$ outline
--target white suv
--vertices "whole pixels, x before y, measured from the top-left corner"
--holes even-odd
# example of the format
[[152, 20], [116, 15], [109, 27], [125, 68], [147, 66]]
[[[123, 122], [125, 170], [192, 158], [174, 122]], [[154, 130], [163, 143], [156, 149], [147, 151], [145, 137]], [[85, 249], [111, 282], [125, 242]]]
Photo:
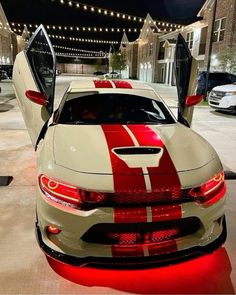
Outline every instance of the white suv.
[[236, 82], [232, 84], [224, 85], [213, 88], [209, 95], [208, 102], [209, 104], [212, 108], [222, 110], [236, 112]]

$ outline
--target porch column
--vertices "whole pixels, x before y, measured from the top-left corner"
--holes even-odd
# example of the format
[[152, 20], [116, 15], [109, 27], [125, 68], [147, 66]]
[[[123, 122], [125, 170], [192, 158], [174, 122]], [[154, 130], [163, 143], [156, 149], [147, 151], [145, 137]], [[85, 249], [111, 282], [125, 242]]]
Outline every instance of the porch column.
[[166, 76], [165, 85], [168, 86], [169, 74], [169, 70], [170, 66], [169, 61], [167, 61], [166, 68]]
[[169, 82], [169, 86], [172, 86], [172, 82], [173, 70], [173, 63], [171, 60], [170, 65], [170, 69]]

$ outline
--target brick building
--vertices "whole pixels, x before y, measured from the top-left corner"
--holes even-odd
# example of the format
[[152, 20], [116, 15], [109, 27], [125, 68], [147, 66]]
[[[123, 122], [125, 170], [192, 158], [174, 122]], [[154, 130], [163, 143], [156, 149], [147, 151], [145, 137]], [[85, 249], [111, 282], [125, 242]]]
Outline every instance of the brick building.
[[[207, 0], [197, 15], [202, 19], [198, 21], [182, 28], [166, 33], [165, 32], [159, 33], [159, 29], [149, 14], [145, 22], [139, 37], [135, 42], [138, 49], [138, 54], [133, 56], [127, 49], [128, 56], [128, 60], [134, 60], [137, 56], [137, 62], [129, 63], [129, 69], [132, 73], [136, 70], [138, 79], [149, 82], [165, 83], [167, 85], [175, 85], [175, 80], [173, 65], [176, 39], [178, 34], [181, 33], [185, 39], [193, 56], [198, 62], [198, 67], [199, 71], [205, 70], [207, 66], [211, 32], [213, 29], [213, 41], [211, 61], [211, 71], [215, 70], [219, 71], [228, 70], [221, 67], [218, 57], [221, 52], [236, 45], [236, 0], [217, 0], [216, 16], [214, 25], [212, 27], [213, 17], [213, 5], [215, 0]], [[132, 64], [137, 64], [137, 68], [132, 66]], [[129, 45], [125, 47], [129, 48]]]
[[12, 39], [13, 35], [8, 23], [8, 22], [0, 2], [0, 65], [11, 65], [13, 62], [13, 50]]
[[142, 81], [153, 82], [155, 78], [155, 74], [156, 64], [157, 60], [156, 59], [158, 47], [158, 37], [160, 36], [160, 32], [159, 34], [157, 26], [149, 14], [148, 14], [146, 18], [138, 40], [138, 52], [137, 59], [138, 57], [137, 68], [137, 75], [138, 79]]
[[216, 9], [215, 22], [212, 27], [213, 15], [213, 5], [215, 0], [207, 0], [197, 16], [203, 17], [203, 20], [208, 23], [207, 38], [206, 52], [205, 61], [205, 66], [208, 59], [208, 54], [210, 43], [210, 36], [212, 28], [213, 30], [213, 42], [212, 46], [211, 67], [212, 70], [227, 70], [222, 68], [218, 59], [219, 54], [226, 50], [236, 45], [236, 0], [217, 0], [217, 5]]
[[1, 4], [0, 2], [0, 66], [2, 67], [6, 66], [13, 65], [15, 58], [17, 53], [24, 49], [26, 44], [29, 37], [29, 34], [27, 28], [25, 27], [23, 31], [21, 36], [14, 33], [11, 29]]
[[122, 38], [119, 50], [125, 53], [126, 57], [127, 69], [124, 71], [122, 71], [122, 77], [124, 78], [128, 78], [137, 79], [137, 74], [138, 68], [137, 70], [138, 54], [138, 43], [137, 41], [131, 42], [130, 43], [128, 39], [126, 33], [124, 33]]

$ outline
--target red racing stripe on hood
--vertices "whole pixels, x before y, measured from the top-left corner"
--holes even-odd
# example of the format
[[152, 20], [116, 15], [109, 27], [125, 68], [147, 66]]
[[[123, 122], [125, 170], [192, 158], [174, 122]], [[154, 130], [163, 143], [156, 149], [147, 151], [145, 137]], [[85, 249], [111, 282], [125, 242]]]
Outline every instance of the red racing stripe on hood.
[[125, 81], [114, 80], [111, 82], [113, 82], [116, 87], [116, 88], [127, 89], [131, 89], [133, 88], [131, 84], [129, 82]]
[[95, 88], [113, 88], [112, 83], [108, 80], [94, 80], [93, 83], [94, 81]]
[[114, 185], [114, 192], [146, 192], [146, 187], [144, 178], [142, 168], [132, 168], [128, 167], [126, 163], [116, 156], [112, 151], [113, 148], [135, 146], [131, 138], [125, 129], [122, 125], [117, 125], [103, 125], [101, 126], [105, 135], [110, 156], [113, 175]]
[[127, 125], [127, 126], [133, 134], [137, 140], [140, 146], [149, 146], [160, 147], [164, 149], [164, 152], [161, 159], [158, 167], [154, 167], [150, 168], [147, 167], [150, 179], [152, 191], [169, 190], [180, 190], [181, 186], [179, 178], [177, 172], [170, 156], [159, 135], [146, 125]]
[[134, 207], [136, 208], [114, 208], [114, 219], [115, 223], [137, 223], [142, 222], [146, 223], [147, 221], [147, 216], [146, 207], [138, 207], [140, 208]]

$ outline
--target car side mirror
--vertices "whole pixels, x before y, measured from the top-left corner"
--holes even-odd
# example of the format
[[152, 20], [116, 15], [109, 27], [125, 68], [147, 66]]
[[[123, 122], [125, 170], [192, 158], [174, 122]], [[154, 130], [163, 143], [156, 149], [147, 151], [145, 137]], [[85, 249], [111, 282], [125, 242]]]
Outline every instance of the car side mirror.
[[36, 91], [31, 90], [27, 90], [25, 93], [26, 97], [31, 101], [35, 103], [40, 105], [45, 106], [47, 105], [47, 101], [45, 95], [41, 93]]
[[195, 95], [191, 96], [187, 96], [186, 98], [185, 105], [186, 107], [190, 107], [196, 105], [202, 101], [203, 97], [203, 95]]

